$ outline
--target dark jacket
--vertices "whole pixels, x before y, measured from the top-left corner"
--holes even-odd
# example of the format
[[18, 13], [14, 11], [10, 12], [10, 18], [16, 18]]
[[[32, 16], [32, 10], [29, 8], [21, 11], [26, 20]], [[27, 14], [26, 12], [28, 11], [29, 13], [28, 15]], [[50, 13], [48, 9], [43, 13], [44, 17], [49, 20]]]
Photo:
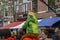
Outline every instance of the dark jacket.
[[17, 40], [21, 40], [19, 39], [25, 34], [25, 30], [20, 30], [17, 36]]
[[53, 37], [53, 40], [60, 40], [60, 38], [58, 38], [55, 34]]

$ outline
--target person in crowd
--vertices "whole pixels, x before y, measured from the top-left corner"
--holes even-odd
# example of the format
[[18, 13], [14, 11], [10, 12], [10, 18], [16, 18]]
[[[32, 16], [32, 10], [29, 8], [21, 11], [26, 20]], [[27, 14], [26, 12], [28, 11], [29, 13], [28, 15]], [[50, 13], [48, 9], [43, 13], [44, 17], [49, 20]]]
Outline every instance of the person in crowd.
[[55, 32], [52, 38], [54, 39], [52, 40], [60, 40], [60, 36], [59, 38], [60, 34], [60, 28], [58, 27], [57, 26], [54, 30]]
[[16, 40], [16, 36], [9, 36], [9, 34], [5, 40]]
[[9, 30], [10, 29], [4, 29], [2, 33], [3, 34], [3, 38], [6, 40], [11, 40], [11, 34]]
[[5, 37], [5, 40], [12, 40], [11, 34], [7, 34]]
[[49, 32], [47, 31], [43, 31], [42, 34], [42, 40], [51, 40], [53, 39], [49, 38]]
[[16, 36], [11, 36], [11, 40], [16, 40]]
[[20, 40], [21, 38], [25, 33], [25, 31], [21, 29], [18, 31], [17, 40]]
[[4, 40], [12, 40], [12, 37], [8, 37]]
[[33, 38], [37, 38], [34, 40], [37, 40], [39, 35], [38, 30], [38, 22], [36, 16], [36, 12], [29, 10], [28, 13], [28, 17], [26, 21], [22, 27], [23, 30], [27, 30], [25, 32], [27, 33], [21, 37], [23, 38], [20, 39], [24, 40], [26, 37]]
[[10, 30], [11, 34], [11, 40], [16, 40], [16, 37], [15, 32], [11, 31]]

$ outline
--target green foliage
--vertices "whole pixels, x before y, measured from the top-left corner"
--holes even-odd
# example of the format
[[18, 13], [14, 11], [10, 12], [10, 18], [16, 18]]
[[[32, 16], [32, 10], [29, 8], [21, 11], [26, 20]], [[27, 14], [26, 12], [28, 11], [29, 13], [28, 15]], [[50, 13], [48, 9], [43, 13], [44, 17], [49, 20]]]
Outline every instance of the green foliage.
[[[54, 9], [55, 7], [55, 0], [48, 0], [48, 5], [52, 8]], [[50, 10], [50, 8], [47, 9]]]
[[48, 3], [52, 8], [55, 4], [55, 0], [48, 0]]

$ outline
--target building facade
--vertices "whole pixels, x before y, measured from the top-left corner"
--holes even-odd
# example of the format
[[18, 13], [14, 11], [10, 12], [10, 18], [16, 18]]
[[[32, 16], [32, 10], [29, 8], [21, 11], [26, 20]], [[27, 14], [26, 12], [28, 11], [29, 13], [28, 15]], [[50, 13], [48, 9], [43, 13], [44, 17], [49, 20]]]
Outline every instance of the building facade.
[[[19, 20], [26, 20], [27, 16], [29, 10], [33, 10], [33, 11], [37, 12], [37, 15], [36, 15], [38, 19], [43, 18], [50, 18], [58, 16], [60, 16], [60, 0], [44, 0], [44, 1], [45, 3], [42, 3], [44, 2], [42, 2], [39, 0], [0, 0], [0, 18], [2, 22], [2, 19], [4, 24], [4, 21], [7, 25], [9, 22], [19, 21], [17, 20], [21, 21]], [[45, 4], [46, 3], [49, 5], [56, 13], [55, 13]]]
[[[33, 10], [36, 9], [37, 10], [37, 17], [39, 20], [40, 18], [51, 18], [52, 17], [60, 16], [60, 12], [59, 11], [60, 11], [60, 7], [59, 7], [60, 5], [59, 4], [60, 4], [60, 1], [57, 0], [42, 0], [46, 3], [53, 9], [53, 11], [48, 6], [39, 0], [35, 0], [33, 1], [33, 0], [26, 0], [26, 1], [23, 0], [23, 2], [26, 2], [28, 4], [26, 5], [27, 6], [26, 8], [28, 12], [28, 10]], [[19, 10], [19, 14], [22, 14], [23, 12], [22, 12], [23, 10], [22, 11], [23, 7], [21, 8], [21, 6], [19, 7], [20, 8]], [[37, 7], [36, 8], [32, 8], [36, 6], [32, 6], [36, 4], [33, 4], [36, 1]], [[32, 2], [29, 2], [29, 1], [32, 1]], [[56, 13], [54, 13], [54, 10]], [[37, 9], [36, 8], [37, 8]], [[25, 9], [24, 9], [25, 10]]]
[[49, 10], [49, 7], [39, 0], [38, 1], [38, 12], [37, 17], [39, 18], [43, 18], [54, 17], [58, 15], [60, 15], [60, 13], [56, 12], [60, 10], [59, 7], [60, 9], [59, 5], [60, 7], [59, 3], [60, 5], [60, 1], [56, 0], [51, 1], [53, 0], [44, 0], [44, 2], [45, 2], [53, 9], [54, 9], [56, 13], [54, 13], [54, 12]]

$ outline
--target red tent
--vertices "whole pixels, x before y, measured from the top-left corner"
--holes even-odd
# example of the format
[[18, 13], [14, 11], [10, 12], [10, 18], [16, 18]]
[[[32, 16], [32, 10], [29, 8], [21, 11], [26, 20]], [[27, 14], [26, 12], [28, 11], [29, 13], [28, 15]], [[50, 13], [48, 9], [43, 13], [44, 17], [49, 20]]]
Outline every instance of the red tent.
[[0, 27], [0, 29], [9, 29], [10, 27], [14, 27], [19, 25], [25, 21], [21, 21], [19, 22], [14, 22], [9, 24], [2, 27]]

